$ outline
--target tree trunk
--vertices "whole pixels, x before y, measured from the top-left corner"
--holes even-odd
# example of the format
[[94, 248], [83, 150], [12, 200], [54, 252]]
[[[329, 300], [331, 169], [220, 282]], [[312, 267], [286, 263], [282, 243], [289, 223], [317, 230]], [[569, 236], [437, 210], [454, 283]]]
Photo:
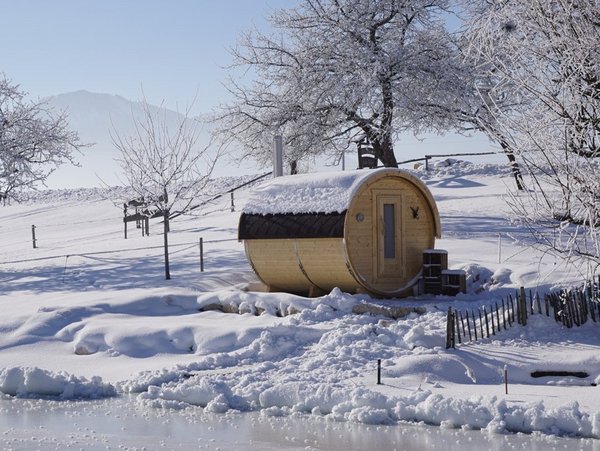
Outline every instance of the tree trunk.
[[521, 171], [518, 162], [517, 162], [513, 152], [508, 144], [502, 139], [500, 142], [501, 147], [506, 155], [510, 163], [512, 171], [518, 190], [520, 191], [524, 190], [524, 183]]
[[164, 233], [163, 231], [164, 239], [164, 256], [165, 278], [166, 280], [170, 280], [169, 253], [168, 247], [168, 243], [169, 221], [169, 212], [166, 208], [163, 213], [164, 222]]
[[391, 139], [387, 139], [381, 140], [378, 139], [371, 142], [373, 147], [373, 150], [377, 158], [382, 162], [383, 166], [388, 167], [398, 167], [397, 160], [394, 153], [393, 145]]

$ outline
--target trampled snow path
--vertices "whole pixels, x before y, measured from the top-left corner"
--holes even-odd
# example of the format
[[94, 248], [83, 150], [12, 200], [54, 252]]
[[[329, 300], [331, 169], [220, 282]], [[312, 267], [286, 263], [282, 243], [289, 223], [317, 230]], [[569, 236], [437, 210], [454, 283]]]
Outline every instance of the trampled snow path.
[[[491, 339], [448, 352], [444, 348], [445, 314], [450, 301], [456, 309], [491, 303], [522, 285], [541, 291], [582, 280], [581, 272], [523, 247], [529, 236], [510, 224], [501, 198], [511, 180], [491, 166], [472, 166], [462, 163], [440, 168], [425, 180], [436, 198], [442, 218], [443, 236], [436, 247], [448, 249], [451, 268], [465, 268], [470, 276], [469, 293], [455, 300], [443, 297], [397, 301], [400, 305], [426, 307], [427, 313], [400, 320], [349, 313], [354, 304], [365, 301], [364, 297], [347, 295], [335, 290], [325, 297], [313, 300], [280, 294], [254, 293], [240, 290], [256, 280], [236, 239], [238, 213], [229, 211], [229, 199], [224, 199], [195, 217], [180, 217], [172, 224], [172, 281], [163, 281], [160, 224], [151, 224], [151, 237], [142, 237], [135, 230], [126, 241], [122, 236], [121, 210], [95, 192], [55, 193], [44, 201], [0, 209], [2, 245], [0, 252], [0, 367], [14, 379], [0, 381], [0, 386], [20, 386], [19, 396], [49, 396], [98, 397], [111, 391], [138, 392], [139, 405], [178, 408], [202, 405], [206, 411], [258, 410], [269, 417], [303, 412], [322, 418], [389, 425], [405, 420], [460, 427], [600, 437], [599, 389], [588, 384], [600, 382], [600, 324], [589, 323], [578, 329], [565, 330], [546, 317], [533, 318], [528, 328], [515, 327]], [[573, 385], [574, 380], [533, 380], [529, 374], [536, 369], [586, 370], [590, 375], [581, 387], [562, 387], [555, 384]], [[199, 307], [208, 302], [234, 303], [248, 311], [259, 306], [262, 316], [199, 312]], [[508, 397], [504, 395], [499, 371], [507, 364], [512, 384]], [[198, 238], [204, 237], [206, 272], [199, 273]], [[383, 360], [383, 385], [375, 385], [376, 359]], [[35, 223], [39, 249], [31, 248], [31, 227]], [[283, 317], [276, 313], [290, 309], [301, 313]], [[498, 253], [498, 235], [502, 234], [502, 253]]]

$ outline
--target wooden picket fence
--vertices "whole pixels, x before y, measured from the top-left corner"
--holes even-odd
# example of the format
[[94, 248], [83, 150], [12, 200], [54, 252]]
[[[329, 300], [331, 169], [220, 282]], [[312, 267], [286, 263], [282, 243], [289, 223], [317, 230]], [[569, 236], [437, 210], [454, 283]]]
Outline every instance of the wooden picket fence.
[[505, 299], [490, 305], [480, 306], [476, 309], [462, 311], [449, 307], [447, 317], [446, 342], [446, 348], [456, 348], [457, 344], [473, 342], [494, 336], [516, 324], [527, 326], [528, 315], [543, 314], [549, 317], [553, 316], [556, 322], [566, 327], [580, 326], [584, 324], [590, 319], [594, 322], [600, 322], [600, 277], [597, 283], [588, 283], [582, 287], [574, 289], [565, 289], [546, 294], [542, 302], [537, 292], [535, 296], [530, 290], [528, 296], [523, 286], [517, 291], [514, 298], [510, 295]]

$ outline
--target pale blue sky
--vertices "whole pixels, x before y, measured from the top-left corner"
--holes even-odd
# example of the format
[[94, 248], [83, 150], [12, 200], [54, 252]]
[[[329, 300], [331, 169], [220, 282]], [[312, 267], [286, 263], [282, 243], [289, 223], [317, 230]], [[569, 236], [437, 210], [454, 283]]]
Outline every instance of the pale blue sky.
[[[228, 72], [223, 68], [232, 61], [227, 49], [233, 47], [241, 33], [254, 25], [263, 30], [269, 29], [267, 18], [272, 9], [293, 6], [296, 0], [0, 0], [0, 71], [35, 98], [81, 90], [120, 95], [131, 100], [140, 100], [143, 88], [147, 100], [155, 105], [163, 102], [168, 108], [184, 110], [197, 94], [192, 114], [209, 113], [215, 106], [228, 100], [228, 95], [222, 84]], [[452, 133], [442, 137], [427, 134], [423, 142], [408, 134], [403, 136], [396, 152], [399, 161], [428, 154], [491, 151], [489, 141], [481, 135], [469, 139]], [[98, 167], [81, 157], [82, 168], [62, 167], [49, 181], [50, 186], [64, 185], [68, 179], [73, 186], [93, 185]], [[89, 156], [100, 151], [97, 147], [85, 152]], [[355, 156], [349, 154], [350, 168], [354, 164]], [[104, 158], [106, 165], [114, 165], [111, 158]], [[245, 163], [237, 172], [249, 171]], [[114, 172], [111, 166], [105, 171]]]
[[142, 86], [149, 101], [154, 104], [164, 100], [169, 107], [177, 103], [184, 106], [198, 93], [196, 108], [205, 111], [223, 99], [225, 92], [221, 86], [225, 71], [221, 68], [231, 61], [226, 49], [234, 45], [240, 33], [254, 25], [263, 28], [267, 27], [266, 17], [272, 9], [293, 4], [294, 0], [22, 0], [0, 0], [0, 71], [34, 96], [44, 96], [84, 89], [95, 92], [118, 94], [130, 99], [140, 99]]

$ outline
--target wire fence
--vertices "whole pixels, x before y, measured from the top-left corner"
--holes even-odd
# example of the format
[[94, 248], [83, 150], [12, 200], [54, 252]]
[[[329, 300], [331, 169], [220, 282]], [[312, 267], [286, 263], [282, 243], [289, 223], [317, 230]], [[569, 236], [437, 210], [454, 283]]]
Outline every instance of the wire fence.
[[[0, 261], [0, 265], [7, 264], [14, 264], [57, 259], [62, 259], [72, 257], [88, 257], [100, 255], [123, 254], [134, 252], [158, 250], [164, 250], [164, 245], [160, 245], [136, 247], [123, 249], [123, 248], [108, 250], [79, 253], [59, 254], [47, 256], [22, 259], [16, 259], [4, 261]], [[193, 242], [188, 242], [172, 244], [168, 244], [170, 249], [174, 249], [173, 253], [184, 252], [187, 250], [195, 248], [199, 246], [198, 240]], [[230, 238], [226, 239], [202, 240], [205, 244], [228, 242], [237, 242], [238, 238]]]
[[406, 164], [410, 163], [423, 161], [425, 162], [426, 170], [429, 170], [429, 160], [436, 158], [443, 158], [461, 156], [480, 156], [495, 155], [500, 153], [498, 152], [476, 152], [472, 153], [463, 153], [441, 154], [427, 154], [420, 158], [416, 158], [398, 162], [398, 165]]
[[[170, 217], [171, 220], [181, 216], [190, 216], [195, 217], [207, 215], [228, 210], [235, 211], [234, 194], [238, 190], [249, 187], [268, 176], [273, 172], [268, 172], [245, 181], [217, 194], [213, 195], [194, 205], [185, 211], [175, 211]], [[21, 236], [29, 236], [31, 233], [31, 238], [11, 240], [11, 244], [33, 245], [35, 249], [41, 238], [48, 242], [58, 243], [57, 241], [41, 231], [47, 231], [52, 233], [56, 230], [62, 230], [66, 226], [102, 225], [115, 220], [112, 218], [96, 218], [87, 220], [45, 223], [38, 226], [34, 225], [23, 227], [23, 232], [17, 232], [16, 227], [2, 227], [2, 233], [17, 233]], [[31, 259], [27, 260], [16, 260], [1, 262], [0, 264], [39, 260], [37, 259]], [[219, 206], [217, 202], [223, 200], [228, 195], [231, 197], [225, 203]], [[108, 252], [118, 252], [122, 251], [126, 252], [140, 249], [123, 249]], [[63, 253], [59, 256], [53, 257], [43, 257], [42, 259], [65, 257]], [[208, 210], [204, 207], [210, 206], [214, 206]], [[209, 244], [212, 241], [204, 241]], [[36, 229], [38, 230], [36, 239]], [[71, 241], [70, 237], [67, 241]]]

